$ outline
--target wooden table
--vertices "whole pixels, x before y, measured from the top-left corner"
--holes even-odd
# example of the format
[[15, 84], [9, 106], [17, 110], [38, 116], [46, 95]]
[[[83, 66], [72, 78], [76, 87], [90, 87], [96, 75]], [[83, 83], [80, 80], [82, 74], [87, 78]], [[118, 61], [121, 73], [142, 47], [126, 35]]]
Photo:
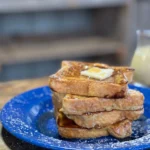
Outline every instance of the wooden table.
[[[0, 83], [0, 110], [4, 105], [4, 104], [10, 100], [13, 97], [18, 94], [28, 90], [48, 84], [48, 77], [42, 77], [44, 78], [34, 79], [22, 80], [6, 82], [7, 83]], [[9, 133], [2, 127], [1, 122], [0, 125], [0, 150], [38, 150], [43, 148], [39, 148], [35, 146], [22, 141], [16, 138]]]

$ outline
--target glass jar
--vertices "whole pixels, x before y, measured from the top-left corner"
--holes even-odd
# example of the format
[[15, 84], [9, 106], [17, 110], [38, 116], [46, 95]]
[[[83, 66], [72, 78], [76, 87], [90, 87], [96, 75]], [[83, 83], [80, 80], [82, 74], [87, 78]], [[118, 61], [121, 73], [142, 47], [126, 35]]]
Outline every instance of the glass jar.
[[131, 65], [131, 68], [132, 66], [135, 70], [134, 77], [134, 81], [142, 84], [149, 85], [150, 87], [150, 30], [143, 30], [139, 31], [138, 29], [137, 34], [137, 47], [134, 54]]

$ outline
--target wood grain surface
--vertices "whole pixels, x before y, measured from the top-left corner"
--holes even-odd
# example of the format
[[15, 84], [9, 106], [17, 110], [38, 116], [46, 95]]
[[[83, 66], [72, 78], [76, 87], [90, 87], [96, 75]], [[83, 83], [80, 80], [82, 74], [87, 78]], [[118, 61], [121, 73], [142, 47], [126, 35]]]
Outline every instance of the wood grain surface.
[[[22, 80], [6, 82], [4, 83], [0, 83], [0, 109], [2, 109], [2, 108], [5, 104], [6, 103], [13, 97], [14, 97], [14, 96], [31, 89], [46, 85], [48, 85], [48, 77], [42, 77], [44, 78], [32, 79]], [[0, 150], [10, 150], [10, 149], [7, 145], [5, 141], [3, 140], [2, 131], [2, 126], [0, 122]]]

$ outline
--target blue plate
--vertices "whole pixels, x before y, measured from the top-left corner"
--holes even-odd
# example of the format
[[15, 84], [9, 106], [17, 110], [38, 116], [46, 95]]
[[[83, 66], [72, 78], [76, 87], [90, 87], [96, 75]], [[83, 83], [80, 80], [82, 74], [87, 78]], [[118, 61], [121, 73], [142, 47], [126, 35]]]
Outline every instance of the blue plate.
[[103, 150], [118, 149], [122, 150], [127, 149], [141, 149], [150, 147], [150, 89], [146, 88], [142, 88], [131, 85], [130, 86], [131, 89], [136, 89], [142, 92], [145, 96], [145, 105], [144, 103], [145, 112], [143, 116], [138, 120], [133, 122], [133, 134], [128, 138], [120, 140], [112, 137], [111, 136], [93, 139], [83, 140], [76, 139], [68, 140], [63, 138], [59, 136], [56, 125], [53, 115], [53, 108], [50, 89], [46, 86], [42, 87], [26, 92], [15, 97], [5, 105], [1, 112], [1, 121], [5, 129], [18, 138], [41, 147], [47, 148], [58, 149], [85, 149], [83, 150], [90, 149], [101, 149]]

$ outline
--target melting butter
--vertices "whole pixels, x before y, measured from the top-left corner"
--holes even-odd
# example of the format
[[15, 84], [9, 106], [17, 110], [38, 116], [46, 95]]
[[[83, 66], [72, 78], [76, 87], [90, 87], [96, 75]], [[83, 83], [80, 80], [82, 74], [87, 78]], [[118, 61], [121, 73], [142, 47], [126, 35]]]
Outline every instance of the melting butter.
[[96, 67], [93, 67], [87, 70], [81, 71], [81, 75], [96, 79], [103, 80], [110, 77], [110, 75], [111, 77], [114, 71], [113, 69], [109, 69], [108, 67], [108, 69], [104, 69]]

